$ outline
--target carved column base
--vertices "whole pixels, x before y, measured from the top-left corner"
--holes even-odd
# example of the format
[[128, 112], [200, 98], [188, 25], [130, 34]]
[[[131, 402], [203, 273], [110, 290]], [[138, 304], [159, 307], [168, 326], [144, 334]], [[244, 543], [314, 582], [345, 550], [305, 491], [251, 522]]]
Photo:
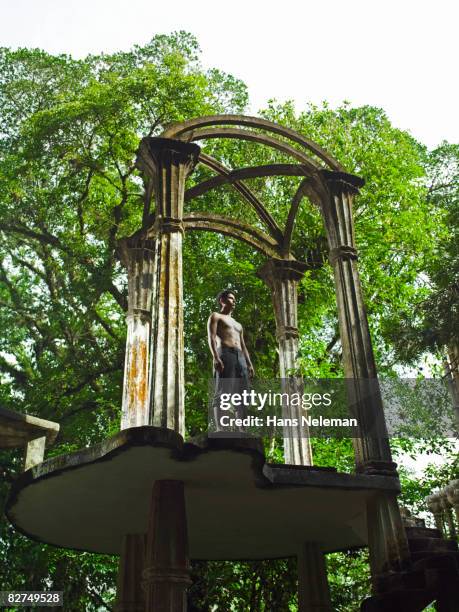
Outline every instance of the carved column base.
[[298, 555], [298, 608], [299, 612], [332, 612], [331, 602], [324, 555], [316, 543], [306, 543], [302, 547]]
[[145, 566], [142, 585], [145, 592], [146, 604], [145, 608], [146, 612], [185, 612], [187, 607], [186, 600], [186, 590], [191, 583], [188, 552], [186, 514], [183, 481], [163, 480], [154, 483], [147, 539], [147, 546]]
[[398, 476], [397, 469], [397, 463], [389, 461], [367, 461], [357, 465], [355, 470], [359, 473], [363, 473], [369, 475]]

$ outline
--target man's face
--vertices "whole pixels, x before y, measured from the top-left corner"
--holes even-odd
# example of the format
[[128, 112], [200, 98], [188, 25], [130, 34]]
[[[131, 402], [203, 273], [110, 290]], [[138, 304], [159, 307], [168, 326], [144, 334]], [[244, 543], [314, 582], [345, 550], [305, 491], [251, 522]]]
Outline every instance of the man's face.
[[225, 306], [231, 311], [233, 311], [236, 305], [236, 299], [235, 294], [231, 293], [226, 296], [226, 298], [221, 298], [221, 303]]

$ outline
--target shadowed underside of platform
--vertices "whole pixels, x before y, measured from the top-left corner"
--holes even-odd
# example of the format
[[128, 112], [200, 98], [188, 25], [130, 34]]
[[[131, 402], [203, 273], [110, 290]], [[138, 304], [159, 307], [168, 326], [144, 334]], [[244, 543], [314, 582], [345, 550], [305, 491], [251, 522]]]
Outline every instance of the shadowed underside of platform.
[[101, 553], [120, 554], [123, 534], [146, 532], [152, 486], [156, 480], [179, 480], [184, 481], [190, 552], [190, 557], [198, 559], [247, 559], [284, 557], [296, 554], [299, 542], [317, 541], [325, 552], [367, 545], [366, 501], [380, 491], [394, 491], [398, 481], [388, 477], [341, 474], [332, 469], [266, 464], [260, 441], [256, 439], [209, 439], [205, 437], [186, 443], [173, 431], [146, 426], [125, 430], [97, 446], [48, 460], [23, 474], [14, 485], [7, 506], [8, 517], [15, 526], [29, 537], [58, 546]]

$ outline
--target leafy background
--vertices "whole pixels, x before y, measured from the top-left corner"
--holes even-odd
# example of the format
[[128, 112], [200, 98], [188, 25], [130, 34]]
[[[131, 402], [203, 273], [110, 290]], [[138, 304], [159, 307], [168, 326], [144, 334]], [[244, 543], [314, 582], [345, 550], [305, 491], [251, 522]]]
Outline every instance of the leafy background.
[[[206, 114], [247, 112], [248, 91], [243, 82], [217, 69], [205, 70], [200, 66], [198, 41], [188, 33], [155, 36], [149, 44], [124, 52], [76, 59], [51, 55], [36, 49], [0, 50], [0, 328], [0, 405], [60, 422], [61, 434], [47, 456], [62, 454], [98, 442], [119, 430], [127, 297], [126, 275], [116, 256], [116, 240], [133, 232], [141, 223], [145, 187], [133, 163], [140, 137], [159, 134], [168, 123]], [[259, 115], [297, 130], [323, 146], [350, 171], [367, 179], [356, 204], [355, 217], [362, 281], [379, 371], [394, 377], [403, 365], [421, 376], [426, 354], [435, 374], [442, 375], [439, 365], [446, 347], [457, 346], [459, 145], [445, 143], [432, 151], [392, 125], [382, 109], [345, 103], [338, 108], [308, 105], [299, 113], [290, 102], [281, 104], [273, 100]], [[204, 328], [218, 291], [228, 286], [239, 291], [238, 312], [259, 376], [272, 377], [278, 373], [275, 328], [269, 292], [255, 273], [263, 258], [244, 244], [211, 233], [191, 232], [186, 235], [184, 254], [187, 436], [205, 430], [207, 382], [211, 368]], [[0, 528], [0, 589], [63, 590], [67, 610], [105, 610], [114, 606], [117, 558], [78, 553], [36, 543], [17, 534], [3, 516]], [[296, 579], [293, 559], [245, 563], [206, 562], [193, 563], [193, 584], [189, 596], [190, 610], [296, 610]], [[299, 288], [300, 368], [305, 377], [341, 376], [341, 354], [331, 268], [327, 265], [307, 273]], [[443, 453], [445, 462], [439, 467], [429, 466], [419, 479], [402, 467], [403, 503], [415, 512], [422, 511], [425, 496], [458, 474], [457, 455], [448, 440], [393, 440], [394, 454]], [[369, 592], [367, 551], [328, 554], [328, 567], [334, 610], [352, 612]], [[204, 149], [233, 167], [288, 161], [283, 155], [248, 142], [208, 141]], [[324, 232], [317, 209], [304, 199], [296, 225], [293, 250], [303, 260], [312, 249], [326, 257]], [[282, 226], [299, 178], [253, 179], [247, 182]], [[190, 202], [187, 210], [219, 211], [257, 224], [254, 213], [226, 186]], [[350, 441], [314, 440], [314, 462], [351, 472], [354, 467]], [[21, 453], [1, 451], [0, 495], [4, 504], [11, 481], [21, 470]], [[272, 461], [283, 461], [280, 441], [266, 440], [266, 451]], [[200, 166], [190, 179], [190, 186], [208, 177], [210, 172]]]

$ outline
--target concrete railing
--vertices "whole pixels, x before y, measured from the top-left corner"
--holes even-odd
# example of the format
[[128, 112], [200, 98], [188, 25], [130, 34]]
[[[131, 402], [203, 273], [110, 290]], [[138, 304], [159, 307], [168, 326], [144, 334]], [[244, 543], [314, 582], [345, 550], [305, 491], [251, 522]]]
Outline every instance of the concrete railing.
[[26, 414], [20, 413], [2, 408], [0, 408], [0, 448], [9, 449], [23, 447], [25, 452], [24, 461], [24, 470], [29, 469], [43, 461], [44, 457], [45, 447], [54, 443], [58, 434], [60, 427], [58, 423], [42, 419]]
[[440, 530], [444, 537], [456, 538], [459, 532], [459, 479], [451, 481], [448, 485], [439, 491], [431, 495], [426, 498], [427, 507], [434, 517], [436, 527]]

